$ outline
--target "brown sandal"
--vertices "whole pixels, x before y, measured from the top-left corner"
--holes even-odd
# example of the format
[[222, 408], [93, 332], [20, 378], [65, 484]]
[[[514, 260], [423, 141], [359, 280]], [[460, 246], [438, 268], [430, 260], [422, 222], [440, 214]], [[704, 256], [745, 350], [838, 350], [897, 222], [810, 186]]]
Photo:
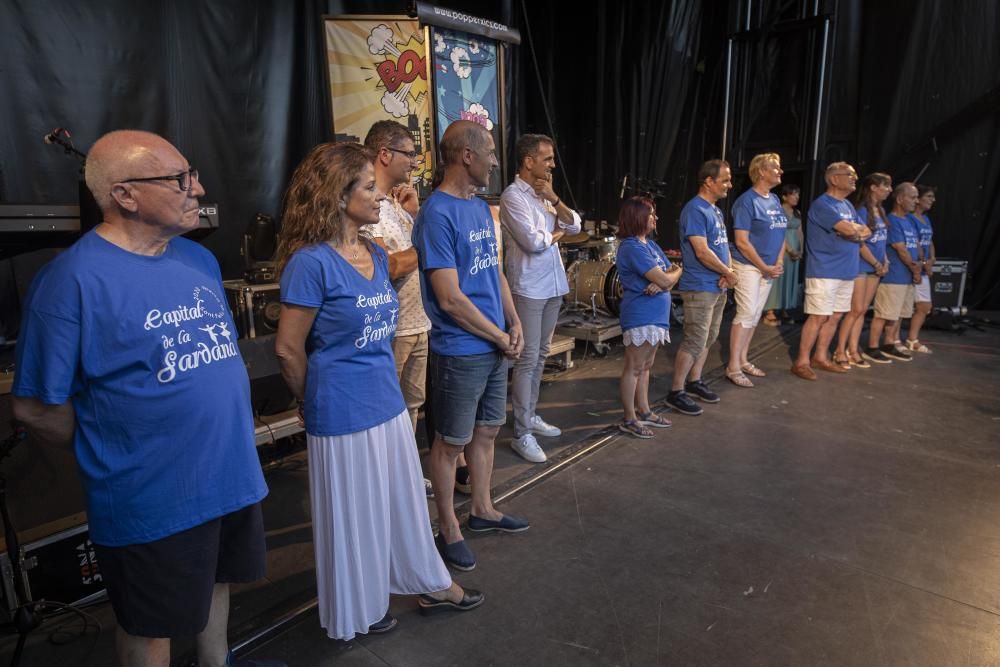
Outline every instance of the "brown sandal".
[[731, 382], [740, 387], [747, 388], [751, 388], [755, 386], [750, 379], [746, 377], [743, 370], [732, 372], [726, 372], [726, 376]]

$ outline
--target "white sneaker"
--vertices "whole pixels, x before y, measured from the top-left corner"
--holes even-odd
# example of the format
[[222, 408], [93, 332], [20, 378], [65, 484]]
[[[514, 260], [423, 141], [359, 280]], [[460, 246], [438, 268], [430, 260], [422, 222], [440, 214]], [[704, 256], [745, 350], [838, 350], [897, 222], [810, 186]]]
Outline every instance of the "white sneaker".
[[538, 463], [546, 462], [547, 458], [546, 455], [539, 445], [533, 434], [529, 433], [521, 437], [512, 439], [510, 445], [513, 451], [529, 462]]
[[561, 429], [546, 422], [539, 416], [535, 414], [530, 423], [531, 431], [536, 434], [548, 437], [556, 437], [561, 435]]

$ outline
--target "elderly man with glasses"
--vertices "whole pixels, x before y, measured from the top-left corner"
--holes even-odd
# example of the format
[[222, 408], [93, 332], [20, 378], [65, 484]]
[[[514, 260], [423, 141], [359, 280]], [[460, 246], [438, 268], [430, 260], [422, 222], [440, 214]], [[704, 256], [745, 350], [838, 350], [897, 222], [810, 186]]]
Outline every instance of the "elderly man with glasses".
[[119, 130], [96, 141], [87, 158], [86, 181], [103, 213], [103, 221], [43, 269], [31, 287], [19, 340], [13, 412], [39, 439], [62, 445], [73, 442], [86, 496], [89, 528], [118, 624], [116, 641], [119, 665], [169, 665], [171, 637], [196, 635], [199, 665], [231, 664], [226, 640], [230, 584], [251, 582], [265, 575], [265, 548], [260, 502], [267, 492], [255, 446], [248, 377], [236, 343], [236, 331], [223, 290], [218, 262], [205, 248], [179, 236], [199, 226], [199, 196], [205, 195], [197, 173], [175, 147], [158, 135]]
[[829, 359], [829, 347], [841, 319], [851, 309], [854, 281], [859, 269], [860, 254], [859, 245], [871, 235], [869, 227], [860, 223], [856, 211], [847, 198], [856, 188], [857, 174], [854, 168], [845, 162], [833, 162], [826, 170], [827, 191], [815, 200], [808, 211], [806, 239], [806, 278], [804, 311], [808, 317], [802, 329], [799, 354], [790, 372], [803, 379], [816, 380], [815, 368], [834, 373], [848, 372]]

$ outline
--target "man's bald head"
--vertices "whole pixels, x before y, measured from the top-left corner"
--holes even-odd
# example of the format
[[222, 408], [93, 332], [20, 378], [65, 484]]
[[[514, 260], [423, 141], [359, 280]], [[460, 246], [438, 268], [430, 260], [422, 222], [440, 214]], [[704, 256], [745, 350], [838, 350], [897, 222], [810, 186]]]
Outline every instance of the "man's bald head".
[[488, 130], [481, 125], [472, 121], [458, 120], [449, 125], [444, 134], [440, 143], [440, 150], [443, 164], [445, 168], [463, 163], [463, 151], [467, 148], [477, 151], [485, 149], [488, 145], [490, 137]]
[[162, 175], [164, 168], [172, 168], [176, 165], [166, 165], [165, 161], [183, 161], [183, 157], [173, 145], [158, 135], [149, 132], [133, 130], [119, 130], [103, 135], [91, 148], [86, 158], [85, 179], [88, 187], [103, 212], [115, 211], [116, 203], [111, 194], [112, 184], [126, 179]]

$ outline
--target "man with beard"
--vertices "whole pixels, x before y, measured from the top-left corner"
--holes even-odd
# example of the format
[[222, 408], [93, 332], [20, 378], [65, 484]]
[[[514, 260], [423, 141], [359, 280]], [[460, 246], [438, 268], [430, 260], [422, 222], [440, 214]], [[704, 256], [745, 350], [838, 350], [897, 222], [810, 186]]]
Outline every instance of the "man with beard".
[[557, 243], [564, 235], [579, 233], [581, 225], [580, 216], [566, 205], [552, 189], [552, 171], [556, 166], [554, 144], [551, 138], [540, 134], [526, 134], [517, 141], [518, 172], [513, 183], [506, 188], [500, 200], [500, 219], [505, 239], [504, 263], [515, 307], [522, 326], [525, 343], [522, 353], [514, 365], [511, 387], [511, 398], [515, 424], [511, 448], [524, 459], [536, 463], [545, 462], [546, 456], [534, 435], [553, 437], [561, 435], [561, 429], [546, 422], [535, 413], [542, 374], [563, 297], [570, 290]]
[[414, 225], [413, 242], [417, 250], [425, 309], [432, 322], [430, 341], [431, 404], [435, 417], [435, 436], [431, 453], [431, 475], [440, 529], [436, 542], [445, 562], [463, 571], [475, 568], [476, 558], [464, 541], [452, 501], [458, 457], [464, 451], [470, 472], [472, 503], [468, 526], [474, 532], [500, 531], [517, 532], [528, 529], [528, 521], [496, 511], [490, 496], [494, 441], [506, 418], [507, 359], [517, 359], [524, 345], [521, 327], [506, 279], [499, 268], [498, 242], [488, 203], [475, 196], [476, 189], [488, 185], [492, 171], [498, 167], [493, 137], [482, 125], [462, 119], [449, 125], [440, 143], [444, 179], [423, 205]]

